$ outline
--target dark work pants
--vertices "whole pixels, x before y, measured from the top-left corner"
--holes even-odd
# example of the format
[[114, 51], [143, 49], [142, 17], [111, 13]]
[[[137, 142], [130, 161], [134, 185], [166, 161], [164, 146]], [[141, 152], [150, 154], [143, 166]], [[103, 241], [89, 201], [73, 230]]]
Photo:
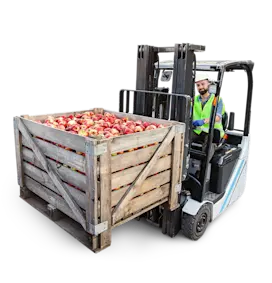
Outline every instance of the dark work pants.
[[[193, 131], [192, 134], [192, 142], [199, 143], [201, 142], [203, 144], [202, 149], [202, 151], [206, 151], [208, 140], [208, 134], [202, 131], [199, 135], [197, 134]], [[208, 160], [210, 161], [214, 154], [215, 150], [215, 144], [212, 144]]]

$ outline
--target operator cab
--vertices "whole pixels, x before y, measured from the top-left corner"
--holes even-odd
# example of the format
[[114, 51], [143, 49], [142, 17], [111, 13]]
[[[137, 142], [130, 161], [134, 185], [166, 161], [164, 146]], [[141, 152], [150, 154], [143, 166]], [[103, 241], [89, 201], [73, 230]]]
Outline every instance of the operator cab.
[[[240, 130], [235, 130], [234, 126], [235, 112], [225, 112], [222, 118], [222, 123], [225, 134], [223, 138], [220, 137], [220, 131], [213, 128], [216, 113], [215, 106], [212, 114], [211, 112], [211, 120], [210, 127], [209, 138], [208, 148], [204, 151], [202, 143], [190, 142], [190, 147], [189, 151], [190, 157], [187, 179], [184, 184], [191, 192], [194, 199], [201, 201], [206, 197], [210, 198], [212, 197], [211, 201], [215, 201], [223, 195], [228, 181], [234, 167], [240, 155], [242, 138], [245, 132], [248, 123], [247, 119], [249, 116], [249, 107], [247, 107], [244, 131]], [[248, 95], [250, 91], [252, 83], [250, 74], [253, 68], [253, 62], [249, 61], [197, 61], [195, 71], [217, 72], [217, 80], [212, 82], [210, 88], [209, 92], [214, 94], [219, 99], [224, 72], [228, 72], [236, 70], [245, 70], [248, 75]], [[157, 63], [157, 78], [161, 78], [164, 83], [170, 80], [174, 66], [174, 61], [165, 61]], [[210, 161], [206, 161], [211, 148], [211, 143], [215, 144], [215, 151], [213, 156]], [[192, 100], [194, 96], [194, 89], [193, 90]]]

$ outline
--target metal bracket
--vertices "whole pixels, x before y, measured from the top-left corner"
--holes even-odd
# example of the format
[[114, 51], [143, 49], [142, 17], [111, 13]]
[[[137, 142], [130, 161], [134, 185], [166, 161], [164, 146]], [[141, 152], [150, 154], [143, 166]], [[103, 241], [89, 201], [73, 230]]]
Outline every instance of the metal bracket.
[[91, 233], [91, 234], [96, 236], [107, 230], [108, 230], [108, 221], [106, 221], [99, 224], [95, 225], [94, 225], [90, 223], [89, 224], [89, 233]]
[[177, 183], [175, 187], [175, 191], [178, 193], [182, 192], [181, 191], [182, 186], [181, 183]]
[[183, 124], [177, 124], [176, 126], [175, 124], [176, 133], [184, 133], [185, 131], [185, 125]]
[[86, 146], [86, 151], [88, 151], [89, 150], [91, 155], [96, 156], [102, 155], [103, 154], [107, 152], [107, 143], [103, 143], [99, 144], [96, 144], [92, 146], [91, 146], [88, 144], [87, 148]]

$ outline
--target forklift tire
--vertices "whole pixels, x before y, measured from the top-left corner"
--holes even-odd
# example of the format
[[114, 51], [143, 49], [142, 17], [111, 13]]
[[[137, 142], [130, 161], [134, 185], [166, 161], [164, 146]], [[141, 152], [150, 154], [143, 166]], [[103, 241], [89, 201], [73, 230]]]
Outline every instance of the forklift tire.
[[198, 240], [204, 233], [211, 219], [211, 213], [209, 205], [206, 204], [201, 207], [196, 215], [191, 215], [184, 213], [183, 212], [181, 227], [181, 231], [183, 235], [190, 239], [194, 240]]

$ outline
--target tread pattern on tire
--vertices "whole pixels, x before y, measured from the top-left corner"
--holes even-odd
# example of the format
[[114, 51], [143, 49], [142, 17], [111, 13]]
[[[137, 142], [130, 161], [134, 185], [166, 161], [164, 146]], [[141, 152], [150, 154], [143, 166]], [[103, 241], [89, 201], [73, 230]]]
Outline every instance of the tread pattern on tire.
[[211, 214], [210, 208], [208, 204], [204, 204], [199, 210], [197, 214], [195, 216], [184, 213], [183, 213], [181, 229], [183, 235], [192, 240], [198, 240], [204, 233], [207, 227], [205, 229], [203, 233], [200, 237], [197, 237], [195, 234], [194, 227], [198, 217], [203, 211], [207, 209], [209, 213], [208, 218], [209, 216], [208, 223], [210, 222]]

